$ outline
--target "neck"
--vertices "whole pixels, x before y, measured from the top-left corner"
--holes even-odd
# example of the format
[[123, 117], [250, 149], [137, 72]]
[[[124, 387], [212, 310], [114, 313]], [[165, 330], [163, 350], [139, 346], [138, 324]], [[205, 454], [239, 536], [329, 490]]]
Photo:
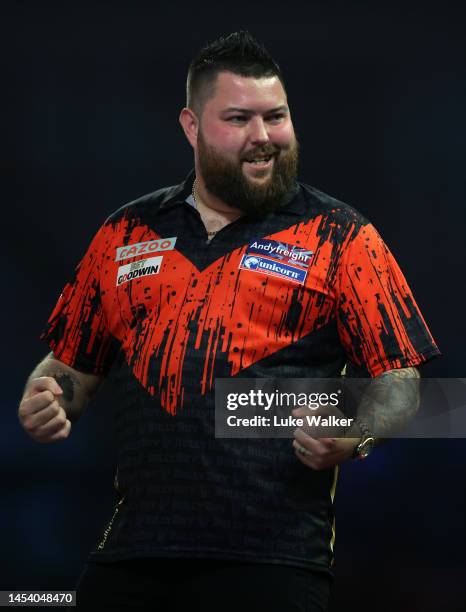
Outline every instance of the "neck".
[[207, 190], [201, 177], [196, 177], [195, 181], [194, 181], [192, 194], [198, 209], [202, 217], [202, 209], [205, 213], [209, 213], [223, 217], [230, 222], [242, 216], [242, 212], [230, 206], [212, 194]]
[[208, 237], [209, 242], [222, 228], [231, 223], [241, 216], [241, 213], [225, 205], [224, 208], [220, 207], [215, 208], [211, 205], [206, 205], [200, 196], [197, 187], [197, 180], [193, 182], [192, 194], [196, 208], [196, 209], [200, 215], [201, 219], [204, 224]]

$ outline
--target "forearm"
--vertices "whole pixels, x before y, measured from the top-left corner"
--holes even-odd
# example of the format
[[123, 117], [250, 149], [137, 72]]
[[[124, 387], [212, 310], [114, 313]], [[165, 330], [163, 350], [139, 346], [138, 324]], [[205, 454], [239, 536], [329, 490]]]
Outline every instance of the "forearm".
[[[393, 437], [404, 428], [415, 415], [419, 406], [419, 374], [416, 368], [412, 367], [387, 371], [371, 380], [364, 392], [357, 410], [357, 418], [343, 436], [319, 438], [302, 428], [295, 429], [293, 444], [296, 456], [303, 464], [315, 470], [326, 469], [341, 463], [356, 455], [363, 459], [370, 451], [373, 437], [378, 445], [388, 437]], [[303, 417], [308, 409], [296, 408], [292, 414], [297, 417]], [[359, 448], [359, 444], [363, 445], [369, 441], [371, 446]], [[344, 415], [339, 410], [339, 415]]]
[[80, 418], [84, 412], [94, 389], [93, 380], [97, 378], [92, 376], [81, 373], [59, 361], [50, 352], [41, 363], [40, 362], [31, 374], [26, 384], [24, 395], [26, 395], [29, 386], [33, 380], [42, 377], [53, 377], [64, 392], [56, 399], [65, 411], [68, 419], [73, 423]]
[[415, 415], [419, 406], [420, 375], [417, 369], [412, 367], [386, 371], [373, 379], [365, 391], [358, 408], [357, 418], [365, 422], [376, 437], [376, 442], [381, 443], [385, 437], [392, 437], [405, 428]]

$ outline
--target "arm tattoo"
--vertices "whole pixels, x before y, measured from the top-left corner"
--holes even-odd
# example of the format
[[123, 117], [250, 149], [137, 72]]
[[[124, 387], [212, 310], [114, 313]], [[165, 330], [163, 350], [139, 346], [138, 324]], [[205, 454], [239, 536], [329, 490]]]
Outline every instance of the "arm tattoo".
[[419, 406], [419, 373], [416, 368], [410, 367], [399, 369], [389, 370], [374, 378], [369, 385], [364, 394], [358, 410], [358, 416], [366, 422], [377, 437], [392, 436], [403, 429], [415, 415]]
[[65, 373], [57, 373], [53, 376], [56, 381], [63, 391], [63, 399], [67, 402], [72, 402], [74, 398], [74, 385], [79, 383], [78, 381], [73, 379], [69, 374]]
[[58, 367], [49, 374], [54, 378], [61, 388], [63, 392], [62, 396], [58, 400], [60, 404], [65, 410], [67, 416], [72, 422], [78, 418], [81, 411], [78, 406], [81, 405], [85, 396], [85, 392], [79, 379], [71, 373], [63, 370]]
[[53, 356], [53, 353], [49, 353], [36, 367], [30, 376], [26, 384], [25, 393], [30, 382], [34, 379], [42, 377], [53, 377], [62, 390], [62, 394], [56, 397], [60, 406], [64, 409], [68, 419], [73, 422], [81, 417], [85, 410], [91, 396], [97, 388], [98, 377], [88, 376], [61, 362]]

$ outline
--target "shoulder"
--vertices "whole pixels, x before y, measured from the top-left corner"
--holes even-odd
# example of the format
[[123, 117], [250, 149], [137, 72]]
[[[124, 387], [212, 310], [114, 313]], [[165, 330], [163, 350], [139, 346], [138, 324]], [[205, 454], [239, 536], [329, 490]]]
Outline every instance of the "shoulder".
[[112, 213], [106, 220], [105, 225], [115, 225], [123, 219], [142, 219], [157, 212], [168, 202], [175, 198], [180, 191], [180, 185], [175, 185], [164, 187], [150, 193], [141, 196], [125, 204]]
[[318, 215], [323, 217], [334, 223], [346, 225], [351, 224], [355, 226], [359, 229], [364, 226], [369, 225], [370, 221], [366, 218], [355, 208], [351, 205], [340, 200], [312, 186], [305, 183], [299, 182], [300, 190], [300, 195], [304, 203], [305, 210], [308, 215], [316, 216]]

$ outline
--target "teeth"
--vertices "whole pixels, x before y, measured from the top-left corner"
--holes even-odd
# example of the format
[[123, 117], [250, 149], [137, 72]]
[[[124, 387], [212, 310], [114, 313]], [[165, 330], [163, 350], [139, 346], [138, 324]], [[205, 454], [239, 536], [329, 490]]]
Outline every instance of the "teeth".
[[251, 163], [259, 164], [260, 163], [267, 162], [272, 158], [270, 157], [265, 157], [267, 158], [262, 158], [251, 160], [250, 164]]

